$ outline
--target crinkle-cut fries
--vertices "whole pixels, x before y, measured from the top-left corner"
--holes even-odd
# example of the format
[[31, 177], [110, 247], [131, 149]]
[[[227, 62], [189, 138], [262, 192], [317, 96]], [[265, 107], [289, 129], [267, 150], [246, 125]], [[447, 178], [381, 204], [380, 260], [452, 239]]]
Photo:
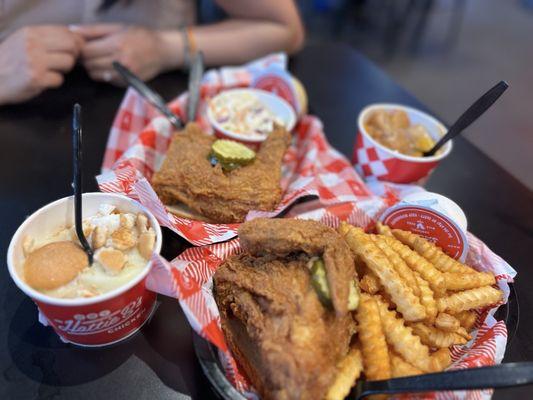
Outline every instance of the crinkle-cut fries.
[[[472, 338], [470, 333], [475, 326], [479, 310], [496, 304], [502, 300], [503, 293], [497, 288], [494, 275], [489, 272], [480, 272], [450, 257], [434, 244], [413, 233], [391, 228], [378, 223], [376, 227], [377, 234], [367, 234], [362, 229], [343, 223], [338, 229], [357, 259], [361, 294], [360, 305], [353, 315], [358, 324], [358, 332], [353, 341], [355, 350], [347, 358], [343, 369], [339, 367], [339, 384], [327, 399], [342, 399], [349, 390], [348, 385], [353, 383], [346, 377], [364, 375], [367, 380], [385, 379], [441, 371], [451, 365], [450, 346], [464, 345]], [[350, 365], [355, 367], [353, 373], [348, 373], [345, 368]]]

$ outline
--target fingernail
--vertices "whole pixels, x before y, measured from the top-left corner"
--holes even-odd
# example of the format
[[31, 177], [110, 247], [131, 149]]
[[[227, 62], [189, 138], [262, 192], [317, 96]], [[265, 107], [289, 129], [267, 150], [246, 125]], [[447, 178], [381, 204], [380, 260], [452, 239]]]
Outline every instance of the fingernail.
[[68, 29], [74, 32], [75, 32], [80, 30], [80, 26], [76, 24], [70, 24], [69, 26], [68, 24]]

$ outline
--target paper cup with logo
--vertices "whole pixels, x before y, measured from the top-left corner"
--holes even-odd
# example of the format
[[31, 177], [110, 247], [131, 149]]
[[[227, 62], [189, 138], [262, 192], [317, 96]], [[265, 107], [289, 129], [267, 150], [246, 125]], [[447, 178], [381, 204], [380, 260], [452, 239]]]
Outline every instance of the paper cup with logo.
[[415, 157], [402, 154], [379, 143], [369, 135], [365, 128], [365, 123], [372, 113], [379, 111], [386, 111], [401, 110], [406, 112], [412, 124], [419, 124], [425, 127], [432, 138], [436, 141], [446, 132], [445, 126], [440, 122], [426, 113], [413, 108], [397, 104], [380, 103], [365, 107], [358, 116], [358, 133], [354, 150], [353, 159], [354, 166], [359, 174], [366, 179], [377, 179], [383, 181], [406, 184], [423, 184], [442, 159], [448, 156], [452, 149], [452, 141], [447, 142], [438, 154], [430, 157]]
[[439, 194], [423, 191], [425, 192], [417, 192], [407, 196], [400, 202], [383, 213], [379, 220], [394, 229], [400, 229], [412, 232], [425, 238], [434, 243], [450, 256], [463, 262], [468, 252], [468, 244], [466, 235], [467, 229], [467, 220], [465, 214], [455, 202]]
[[[42, 238], [52, 235], [60, 230], [73, 225], [74, 215], [74, 204], [73, 197], [66, 197], [46, 205], [31, 215], [18, 229], [13, 237], [8, 250], [7, 260], [10, 274], [17, 286], [35, 302], [41, 314], [64, 341], [83, 346], [103, 346], [118, 342], [134, 334], [150, 317], [155, 308], [156, 294], [148, 290], [145, 285], [146, 277], [150, 270], [150, 260], [140, 274], [126, 284], [107, 293], [95, 297], [68, 299], [50, 297], [28, 286], [23, 279], [23, 267], [24, 259], [23, 242], [25, 237]], [[161, 248], [162, 236], [160, 227], [154, 216], [138, 202], [121, 195], [109, 193], [85, 193], [83, 197], [83, 218], [88, 217], [97, 213], [99, 206], [103, 204], [115, 205], [121, 212], [144, 213], [147, 217], [150, 225], [156, 233], [154, 252], [158, 254]]]

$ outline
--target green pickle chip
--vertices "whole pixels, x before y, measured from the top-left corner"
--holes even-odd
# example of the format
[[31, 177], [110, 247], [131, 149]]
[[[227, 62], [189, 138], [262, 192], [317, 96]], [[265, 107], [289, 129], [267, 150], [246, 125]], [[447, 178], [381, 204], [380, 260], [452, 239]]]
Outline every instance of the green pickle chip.
[[360, 296], [359, 290], [355, 280], [352, 280], [350, 287], [348, 302], [348, 310], [353, 311], [354, 311], [358, 308]]
[[314, 288], [320, 300], [325, 306], [330, 307], [332, 306], [330, 293], [328, 283], [327, 284], [326, 272], [324, 263], [322, 259], [316, 259], [313, 263], [311, 269], [311, 281]]
[[221, 164], [231, 165], [232, 164], [244, 165], [250, 162], [254, 159], [256, 154], [254, 151], [242, 144], [231, 140], [219, 139], [212, 144], [212, 152]]
[[[325, 265], [323, 260], [320, 258], [314, 261], [311, 268], [311, 278], [312, 284], [321, 302], [328, 307], [332, 307], [331, 296], [327, 280]], [[351, 280], [348, 302], [348, 309], [352, 311], [356, 310], [359, 304], [359, 291], [355, 280]]]

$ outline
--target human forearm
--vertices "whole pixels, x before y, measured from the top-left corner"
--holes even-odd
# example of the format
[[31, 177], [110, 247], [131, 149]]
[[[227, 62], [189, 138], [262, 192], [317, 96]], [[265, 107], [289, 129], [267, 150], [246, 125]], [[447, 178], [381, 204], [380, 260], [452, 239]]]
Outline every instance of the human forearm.
[[[276, 22], [233, 19], [215, 24], [192, 27], [192, 32], [197, 50], [201, 50], [205, 56], [205, 60], [208, 65], [237, 64], [276, 51], [284, 51], [291, 53], [295, 51], [301, 46], [303, 38], [296, 36], [289, 28]], [[160, 33], [165, 46], [167, 55], [164, 62], [168, 70], [183, 66], [183, 33], [178, 31], [166, 31]]]
[[240, 20], [234, 19], [211, 25], [194, 27], [193, 32], [197, 45], [205, 54], [207, 63], [216, 65], [241, 63], [276, 51], [284, 51], [291, 53], [297, 50], [301, 44], [296, 39], [288, 27], [275, 22], [251, 20]]

